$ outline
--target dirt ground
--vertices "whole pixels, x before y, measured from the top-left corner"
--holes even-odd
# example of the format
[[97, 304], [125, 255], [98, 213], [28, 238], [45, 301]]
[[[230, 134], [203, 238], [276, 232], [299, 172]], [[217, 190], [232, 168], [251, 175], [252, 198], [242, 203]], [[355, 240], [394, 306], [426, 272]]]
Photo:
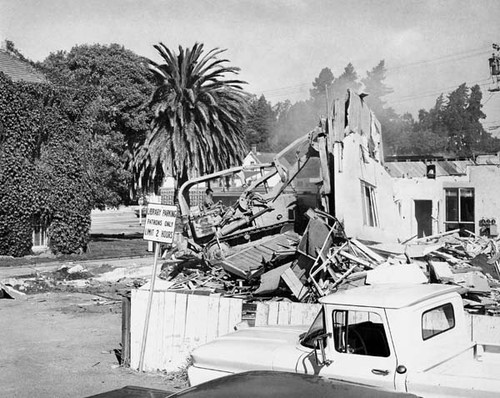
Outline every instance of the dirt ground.
[[[150, 278], [153, 254], [144, 252], [148, 242], [139, 242], [139, 248], [130, 244], [132, 235], [142, 230], [131, 208], [118, 211], [97, 212], [93, 217], [93, 233], [102, 234], [102, 239], [91, 246], [92, 254], [98, 256], [99, 242], [106, 248], [107, 258], [114, 255], [111, 249], [116, 248], [121, 256], [137, 256], [132, 258], [110, 258], [89, 260], [85, 256], [60, 259], [23, 258], [11, 263], [12, 259], [0, 258], [0, 282], [20, 293], [16, 299], [0, 299], [0, 326], [1, 330], [0, 353], [0, 398], [32, 397], [43, 398], [85, 397], [129, 385], [148, 387], [176, 392], [187, 384], [182, 374], [141, 373], [120, 366], [114, 350], [121, 350], [121, 296], [133, 287], [144, 283]], [[77, 272], [70, 274], [72, 267], [80, 268]], [[124, 235], [124, 239], [115, 239], [116, 234]]]
[[12, 398], [19, 397], [55, 398], [60, 397], [84, 397], [129, 385], [134, 385], [174, 391], [186, 386], [182, 374], [140, 373], [120, 366], [114, 350], [120, 350], [121, 336], [121, 302], [102, 298], [91, 294], [63, 292], [29, 295], [24, 299], [11, 300], [5, 299], [0, 300], [0, 315], [2, 334], [0, 346], [0, 396]]

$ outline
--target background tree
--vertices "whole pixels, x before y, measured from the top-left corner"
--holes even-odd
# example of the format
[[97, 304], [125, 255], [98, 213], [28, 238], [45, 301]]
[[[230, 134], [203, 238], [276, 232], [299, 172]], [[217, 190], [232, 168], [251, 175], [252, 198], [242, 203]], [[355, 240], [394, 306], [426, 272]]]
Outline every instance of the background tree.
[[94, 160], [89, 170], [100, 183], [100, 187], [94, 192], [96, 207], [115, 206], [130, 200], [130, 188], [134, 188], [132, 171], [133, 157], [137, 147], [143, 144], [152, 115], [146, 105], [153, 91], [153, 79], [145, 64], [145, 60], [119, 44], [103, 45], [96, 44], [75, 46], [68, 52], [51, 53], [39, 66], [54, 84], [65, 89], [67, 101], [75, 108], [80, 109], [79, 114], [87, 129], [93, 133], [91, 143]]
[[334, 80], [334, 76], [330, 68], [326, 67], [320, 71], [319, 76], [315, 78], [312, 84], [313, 88], [310, 91], [310, 96], [315, 102], [324, 104], [326, 99], [326, 93], [327, 88], [331, 86]]
[[357, 73], [353, 67], [352, 63], [348, 63], [344, 69], [343, 73], [339, 77], [334, 80], [331, 88], [331, 92], [329, 96], [331, 102], [332, 100], [339, 98], [344, 98], [348, 89], [355, 90], [353, 91], [358, 92], [361, 86], [358, 80], [359, 79]]
[[381, 60], [371, 71], [367, 71], [366, 77], [361, 80], [364, 85], [364, 92], [368, 94], [365, 100], [369, 107], [382, 122], [381, 118], [383, 117], [385, 109], [386, 101], [382, 98], [394, 91], [385, 84], [386, 72], [385, 61]]
[[174, 176], [178, 187], [190, 178], [230, 167], [240, 163], [247, 150], [243, 137], [243, 126], [247, 111], [248, 96], [242, 89], [243, 80], [227, 79], [226, 75], [238, 75], [239, 68], [226, 65], [230, 61], [217, 57], [226, 50], [214, 49], [204, 53], [203, 44], [196, 43], [192, 48], [185, 49], [180, 46], [177, 54], [172, 51], [162, 43], [154, 46], [164, 62], [160, 64], [150, 60], [149, 65], [156, 79], [156, 87], [151, 102], [154, 115], [152, 129], [138, 155], [135, 165], [145, 185], [153, 186], [157, 175], [164, 174]]
[[500, 141], [485, 130], [480, 122], [485, 116], [481, 109], [482, 94], [478, 84], [469, 89], [464, 83], [445, 97], [443, 93], [438, 96], [434, 106], [428, 110], [421, 109], [418, 114], [418, 121], [406, 126], [399, 139], [397, 149], [392, 141], [389, 146], [392, 154], [456, 157], [472, 157], [477, 154], [497, 152], [500, 148]]
[[259, 151], [267, 152], [272, 150], [273, 146], [271, 141], [271, 137], [276, 121], [275, 113], [272, 108], [270, 103], [265, 98], [263, 94], [258, 99], [254, 97], [250, 100], [249, 113], [244, 128], [244, 135], [246, 144], [250, 147], [255, 145]]

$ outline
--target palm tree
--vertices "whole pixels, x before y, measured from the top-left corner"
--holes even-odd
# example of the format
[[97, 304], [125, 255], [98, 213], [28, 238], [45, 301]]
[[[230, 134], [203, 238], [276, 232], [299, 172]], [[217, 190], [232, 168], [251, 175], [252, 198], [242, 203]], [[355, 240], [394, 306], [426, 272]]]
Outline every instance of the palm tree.
[[198, 176], [231, 167], [240, 163], [246, 151], [242, 129], [247, 110], [248, 96], [240, 86], [246, 82], [224, 78], [226, 74], [238, 74], [239, 68], [227, 65], [228, 59], [219, 59], [218, 55], [226, 50], [216, 48], [204, 54], [203, 44], [196, 43], [190, 50], [180, 46], [177, 55], [162, 43], [154, 46], [164, 60], [162, 64], [149, 60], [149, 66], [155, 77], [157, 86], [150, 103], [154, 113], [152, 127], [137, 157], [136, 167], [140, 178], [148, 187], [152, 187], [158, 180], [158, 176], [171, 175], [176, 179], [176, 188], [189, 179]]

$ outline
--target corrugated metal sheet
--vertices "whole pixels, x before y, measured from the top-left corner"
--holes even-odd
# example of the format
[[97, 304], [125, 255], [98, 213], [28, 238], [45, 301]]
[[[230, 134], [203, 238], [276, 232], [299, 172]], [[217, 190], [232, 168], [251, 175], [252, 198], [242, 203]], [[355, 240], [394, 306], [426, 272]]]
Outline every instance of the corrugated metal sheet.
[[255, 244], [227, 257], [222, 263], [238, 274], [245, 275], [251, 274], [262, 267], [264, 261], [269, 261], [275, 252], [288, 249], [291, 247], [290, 240], [295, 241], [296, 239], [291, 235], [285, 234], [281, 234], [270, 238], [255, 242]]
[[422, 178], [426, 176], [427, 164], [431, 164], [436, 166], [436, 176], [438, 177], [442, 176], [465, 175], [467, 170], [467, 166], [476, 164], [471, 160], [445, 160], [441, 161], [434, 161], [430, 162], [418, 161], [388, 162], [385, 163], [385, 167], [391, 176], [397, 178]]

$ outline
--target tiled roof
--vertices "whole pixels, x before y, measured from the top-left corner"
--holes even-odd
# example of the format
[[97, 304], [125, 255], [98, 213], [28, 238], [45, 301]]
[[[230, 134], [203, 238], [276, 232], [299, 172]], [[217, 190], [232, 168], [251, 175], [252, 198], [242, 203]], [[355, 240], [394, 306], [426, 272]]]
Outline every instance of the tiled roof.
[[47, 79], [40, 73], [35, 70], [32, 66], [25, 62], [16, 58], [5, 51], [0, 51], [0, 72], [2, 72], [15, 82], [22, 81], [32, 83], [46, 83]]

